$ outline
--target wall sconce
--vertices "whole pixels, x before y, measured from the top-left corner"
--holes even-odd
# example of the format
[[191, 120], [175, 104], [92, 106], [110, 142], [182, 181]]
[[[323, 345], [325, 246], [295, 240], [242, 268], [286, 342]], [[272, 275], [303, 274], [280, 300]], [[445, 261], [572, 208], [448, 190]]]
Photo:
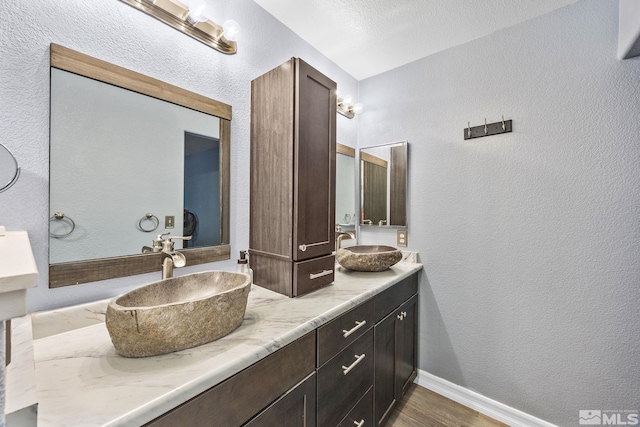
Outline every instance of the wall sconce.
[[202, 0], [120, 0], [146, 13], [172, 27], [225, 54], [234, 54], [237, 50], [236, 42], [240, 29], [238, 23], [232, 20], [226, 21], [222, 27], [206, 17], [206, 3]]
[[356, 114], [361, 112], [363, 108], [361, 103], [352, 104], [352, 96], [348, 95], [341, 99], [339, 92], [337, 95], [337, 112], [350, 119], [352, 119]]

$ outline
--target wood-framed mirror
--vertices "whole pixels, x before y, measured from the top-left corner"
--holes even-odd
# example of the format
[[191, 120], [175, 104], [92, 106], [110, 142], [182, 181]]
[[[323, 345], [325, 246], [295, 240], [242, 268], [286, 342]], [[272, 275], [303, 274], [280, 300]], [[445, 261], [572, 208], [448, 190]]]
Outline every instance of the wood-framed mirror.
[[[161, 270], [161, 253], [152, 251], [153, 241], [161, 234], [192, 237], [180, 250], [187, 257], [187, 266], [230, 259], [229, 230], [230, 123], [233, 109], [229, 105], [55, 44], [51, 44], [50, 215], [50, 251], [49, 284], [52, 288], [152, 272]], [[181, 241], [176, 241], [176, 249], [181, 248]]]
[[360, 226], [366, 226], [390, 227], [403, 228], [407, 227], [407, 191], [408, 169], [408, 141], [402, 141], [393, 143], [359, 149], [360, 159]]
[[355, 166], [355, 158], [356, 154], [355, 149], [349, 146], [338, 143], [336, 149], [336, 229], [341, 231], [354, 230], [357, 222], [356, 213], [357, 200], [355, 190], [356, 175]]

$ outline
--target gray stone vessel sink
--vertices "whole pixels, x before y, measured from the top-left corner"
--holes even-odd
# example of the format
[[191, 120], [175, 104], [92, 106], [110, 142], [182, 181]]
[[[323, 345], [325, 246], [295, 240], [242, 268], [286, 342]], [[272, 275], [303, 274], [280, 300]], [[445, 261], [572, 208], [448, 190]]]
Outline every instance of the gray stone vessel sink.
[[359, 246], [354, 246], [338, 249], [336, 255], [336, 259], [339, 264], [344, 267], [352, 270], [374, 272], [383, 271], [387, 269], [398, 262], [402, 259], [402, 254], [400, 250], [391, 246], [369, 245], [361, 245]]
[[117, 353], [126, 357], [147, 357], [181, 350], [205, 344], [225, 336], [237, 328], [243, 321], [251, 285], [250, 278], [247, 274], [222, 271], [208, 271], [168, 279], [141, 287], [111, 300], [107, 306], [106, 319], [106, 326]]

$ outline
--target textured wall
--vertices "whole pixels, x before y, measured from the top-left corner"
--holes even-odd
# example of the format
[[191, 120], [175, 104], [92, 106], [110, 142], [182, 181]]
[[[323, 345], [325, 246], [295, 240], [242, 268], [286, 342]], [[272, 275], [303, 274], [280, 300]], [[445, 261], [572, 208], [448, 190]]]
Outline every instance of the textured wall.
[[[578, 409], [640, 410], [640, 291], [640, 66], [640, 59], [617, 60], [618, 1], [584, 0], [565, 8], [360, 82], [361, 100], [367, 108], [359, 120], [359, 146], [409, 139], [410, 145], [409, 249], [419, 251], [425, 265], [421, 293], [420, 368], [489, 397], [561, 426], [578, 425]], [[513, 119], [514, 133], [463, 142], [463, 131], [469, 120], [472, 126], [501, 119]], [[395, 232], [363, 233], [363, 241], [395, 242]]]
[[[28, 2], [16, 0], [2, 0], [0, 10], [0, 142], [8, 146], [17, 158], [22, 168], [21, 179], [9, 190], [0, 194], [0, 222], [10, 230], [28, 230], [40, 274], [37, 288], [29, 292], [30, 310], [38, 310], [73, 304], [112, 296], [159, 278], [161, 272], [144, 275], [52, 290], [48, 290], [49, 146], [49, 43], [53, 42], [233, 105], [231, 168], [231, 261], [185, 268], [175, 274], [210, 269], [234, 269], [238, 251], [248, 248], [250, 80], [293, 57], [301, 57], [337, 82], [341, 90], [357, 98], [358, 82], [335, 65], [250, 0], [209, 1], [215, 21], [221, 23], [230, 18], [234, 19], [243, 27], [237, 55], [224, 55], [177, 31], [119, 1], [113, 0], [102, 2], [74, 0], [56, 1], [36, 0]], [[357, 121], [338, 116], [338, 141], [351, 146], [356, 146]]]

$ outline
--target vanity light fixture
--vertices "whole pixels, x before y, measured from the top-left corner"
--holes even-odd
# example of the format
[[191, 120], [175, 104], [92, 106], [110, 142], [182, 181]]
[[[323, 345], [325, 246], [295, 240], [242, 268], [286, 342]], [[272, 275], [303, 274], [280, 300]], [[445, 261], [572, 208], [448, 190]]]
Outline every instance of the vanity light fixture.
[[341, 99], [339, 92], [337, 95], [337, 112], [348, 118], [352, 119], [356, 114], [361, 112], [363, 108], [362, 104], [360, 103], [353, 104], [352, 96], [348, 95]]
[[238, 23], [232, 20], [227, 21], [221, 26], [207, 18], [207, 3], [203, 0], [119, 0], [152, 16], [170, 26], [225, 54], [235, 54], [237, 50], [236, 42], [240, 31]]

